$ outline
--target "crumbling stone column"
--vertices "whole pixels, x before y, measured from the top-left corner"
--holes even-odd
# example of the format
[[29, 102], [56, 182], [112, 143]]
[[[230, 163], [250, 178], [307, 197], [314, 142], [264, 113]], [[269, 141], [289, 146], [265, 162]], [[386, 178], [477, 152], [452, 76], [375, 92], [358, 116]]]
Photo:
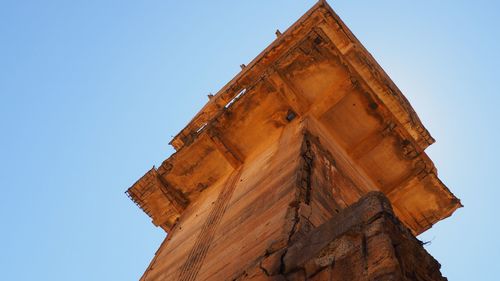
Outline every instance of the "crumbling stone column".
[[386, 197], [380, 192], [371, 192], [364, 196], [356, 203], [345, 209], [324, 224], [316, 228], [289, 247], [265, 258], [255, 270], [240, 280], [307, 280], [326, 281], [330, 280], [341, 281], [381, 280], [408, 281], [441, 281], [448, 280], [440, 274], [440, 264], [424, 249], [422, 244], [395, 216], [390, 203]]

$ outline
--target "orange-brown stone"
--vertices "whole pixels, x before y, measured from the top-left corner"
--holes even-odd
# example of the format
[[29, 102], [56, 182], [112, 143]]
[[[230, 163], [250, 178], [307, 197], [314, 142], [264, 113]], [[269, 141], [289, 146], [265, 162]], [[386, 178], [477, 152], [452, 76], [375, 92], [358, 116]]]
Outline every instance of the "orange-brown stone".
[[[168, 235], [141, 280], [420, 280], [442, 280], [436, 263], [423, 249], [414, 237], [450, 215], [461, 206], [459, 201], [438, 178], [437, 171], [425, 150], [434, 141], [402, 93], [325, 1], [320, 1], [270, 45], [214, 96], [182, 131], [170, 142], [177, 151], [158, 167], [151, 170], [126, 192]], [[387, 209], [380, 218], [375, 219], [378, 210], [352, 211], [353, 205], [371, 191], [381, 192], [377, 196]], [[319, 250], [306, 244], [316, 235], [326, 245]], [[335, 237], [320, 231], [327, 226], [346, 230]], [[300, 244], [310, 250], [296, 252]], [[426, 263], [418, 264], [417, 259], [424, 259]], [[338, 222], [344, 216], [345, 223]]]

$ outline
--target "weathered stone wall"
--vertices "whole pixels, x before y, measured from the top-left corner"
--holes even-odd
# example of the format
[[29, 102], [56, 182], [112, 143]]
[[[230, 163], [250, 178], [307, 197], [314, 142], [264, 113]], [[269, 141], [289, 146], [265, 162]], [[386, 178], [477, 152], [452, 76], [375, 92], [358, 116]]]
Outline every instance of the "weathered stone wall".
[[362, 195], [352, 185], [352, 181], [338, 170], [334, 159], [322, 146], [318, 138], [307, 131], [305, 124], [297, 121], [289, 126], [275, 139], [269, 139], [270, 145], [247, 159], [246, 163], [223, 180], [218, 182], [204, 191], [198, 200], [188, 206], [166, 241], [161, 247], [142, 280], [231, 280], [240, 278], [245, 275], [247, 269], [259, 264], [266, 256], [282, 251], [315, 228], [323, 224]]
[[440, 274], [440, 264], [426, 252], [421, 243], [395, 217], [389, 202], [382, 193], [372, 192], [362, 198], [359, 202], [344, 210], [323, 225], [315, 229], [279, 253], [267, 256], [258, 266], [249, 270], [240, 280], [277, 280], [356, 281], [360, 280], [443, 281], [448, 280]]
[[363, 193], [343, 170], [343, 165], [324, 147], [320, 138], [315, 135], [318, 131], [306, 121], [296, 120], [259, 151], [247, 159], [245, 164], [236, 169], [228, 176], [205, 190], [196, 202], [189, 205], [150, 265], [142, 280], [342, 280], [444, 280], [439, 273], [439, 264], [427, 254], [418, 240], [396, 218], [388, 200], [380, 193], [373, 193], [358, 202]]

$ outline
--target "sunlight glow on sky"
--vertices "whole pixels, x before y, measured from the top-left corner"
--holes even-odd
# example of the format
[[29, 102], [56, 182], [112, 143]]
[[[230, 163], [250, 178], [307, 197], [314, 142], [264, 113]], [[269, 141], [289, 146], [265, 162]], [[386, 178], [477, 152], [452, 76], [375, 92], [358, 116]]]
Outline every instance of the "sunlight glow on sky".
[[[149, 263], [164, 237], [164, 232], [151, 224], [149, 219], [124, 194], [125, 190], [154, 165], [158, 165], [173, 152], [167, 143], [207, 101], [207, 94], [216, 92], [238, 72], [240, 64], [247, 64], [275, 38], [274, 32], [278, 28], [283, 31], [311, 7], [316, 1], [158, 1], [98, 0], [78, 1], [1, 0], [0, 5], [0, 135], [0, 187], [2, 192], [0, 246], [1, 280], [138, 280]], [[440, 177], [465, 205], [451, 217], [441, 222], [419, 238], [431, 242], [426, 248], [443, 265], [442, 272], [452, 281], [499, 280], [497, 269], [500, 259], [499, 196], [499, 113], [500, 98], [496, 84], [500, 80], [498, 68], [500, 64], [500, 1], [407, 1], [385, 0], [375, 1], [339, 0], [329, 3], [405, 94], [437, 142], [426, 150], [437, 166]]]

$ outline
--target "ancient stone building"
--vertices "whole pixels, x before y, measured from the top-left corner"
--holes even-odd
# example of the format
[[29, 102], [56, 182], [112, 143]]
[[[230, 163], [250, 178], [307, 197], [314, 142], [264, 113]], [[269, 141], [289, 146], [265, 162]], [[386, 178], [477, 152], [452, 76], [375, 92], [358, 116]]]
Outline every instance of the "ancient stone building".
[[439, 270], [440, 266], [423, 248], [415, 237], [462, 206], [460, 202], [438, 178], [436, 169], [424, 150], [434, 141], [406, 99], [369, 53], [349, 30], [326, 2], [320, 1], [286, 31], [277, 33], [277, 39], [260, 54], [210, 100], [193, 119], [171, 142], [176, 152], [158, 167], [149, 171], [126, 192], [132, 200], [151, 217], [153, 224], [164, 229], [168, 234], [140, 280], [445, 280]]

